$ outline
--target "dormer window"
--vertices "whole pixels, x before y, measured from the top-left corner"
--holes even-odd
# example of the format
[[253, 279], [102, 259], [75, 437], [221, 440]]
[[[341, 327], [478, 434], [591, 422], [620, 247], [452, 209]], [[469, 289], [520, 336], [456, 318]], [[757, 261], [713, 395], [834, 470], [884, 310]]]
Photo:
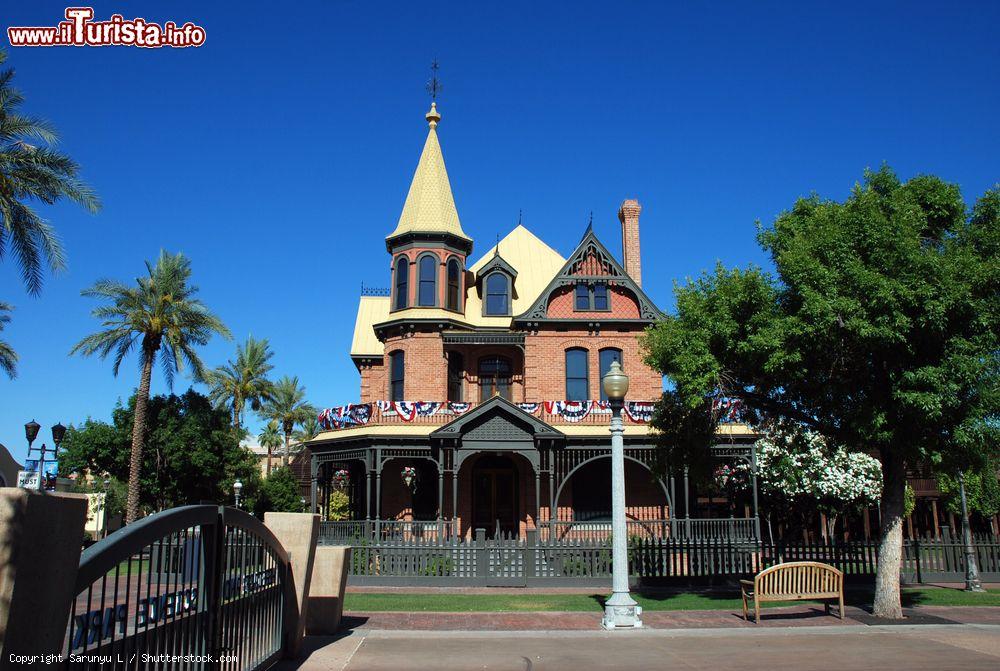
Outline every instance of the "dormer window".
[[396, 310], [405, 309], [408, 305], [408, 288], [409, 262], [405, 256], [400, 256], [396, 263], [395, 272], [395, 300], [394, 305]]
[[510, 278], [502, 272], [497, 271], [487, 276], [485, 281], [484, 314], [488, 316], [506, 316], [510, 314]]

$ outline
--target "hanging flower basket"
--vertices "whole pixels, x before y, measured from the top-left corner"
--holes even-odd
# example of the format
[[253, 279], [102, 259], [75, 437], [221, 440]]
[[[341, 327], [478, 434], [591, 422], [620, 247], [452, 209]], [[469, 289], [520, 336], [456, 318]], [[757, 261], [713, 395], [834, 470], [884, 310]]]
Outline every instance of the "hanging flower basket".
[[333, 473], [333, 483], [339, 488], [344, 488], [349, 484], [350, 478], [348, 470], [344, 469], [339, 469]]
[[417, 480], [417, 471], [415, 467], [411, 466], [404, 466], [401, 472], [402, 478], [405, 484], [411, 491], [415, 491]]

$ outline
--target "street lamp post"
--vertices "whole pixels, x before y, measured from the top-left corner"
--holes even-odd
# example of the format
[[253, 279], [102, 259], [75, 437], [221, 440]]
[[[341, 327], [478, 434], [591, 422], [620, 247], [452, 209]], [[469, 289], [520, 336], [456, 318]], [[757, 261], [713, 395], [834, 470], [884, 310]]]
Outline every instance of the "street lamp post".
[[233, 488], [235, 496], [235, 506], [238, 510], [240, 507], [240, 500], [242, 488], [243, 486], [240, 480], [237, 479], [233, 484]]
[[960, 497], [962, 517], [962, 532], [966, 567], [965, 590], [975, 592], [984, 592], [980, 578], [973, 545], [968, 513], [966, 493], [964, 485], [964, 471], [959, 471], [958, 477], [960, 488]]
[[103, 517], [101, 533], [102, 538], [106, 538], [108, 534], [107, 528], [108, 518], [108, 494], [111, 481], [109, 477], [105, 477], [103, 481], [104, 489]]
[[605, 614], [601, 624], [605, 629], [641, 628], [641, 608], [630, 595], [628, 580], [627, 533], [625, 515], [625, 493], [623, 427], [621, 415], [625, 396], [629, 386], [629, 378], [615, 360], [601, 382], [612, 410], [612, 416], [610, 428], [612, 449], [611, 453], [612, 467], [612, 531], [613, 553], [612, 595], [605, 601]]

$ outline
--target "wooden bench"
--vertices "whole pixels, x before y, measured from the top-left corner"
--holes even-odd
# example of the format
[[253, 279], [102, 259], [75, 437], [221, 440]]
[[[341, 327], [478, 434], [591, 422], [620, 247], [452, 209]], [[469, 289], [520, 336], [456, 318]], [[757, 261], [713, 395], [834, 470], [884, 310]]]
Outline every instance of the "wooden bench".
[[[803, 561], [778, 564], [758, 573], [753, 580], [740, 580], [741, 588], [744, 620], [748, 620], [748, 600], [754, 601], [755, 622], [760, 623], [760, 603], [768, 601], [814, 600], [838, 600], [840, 620], [844, 618], [843, 579], [843, 572], [829, 565], [816, 562]], [[825, 603], [826, 612], [830, 613], [830, 603]]]

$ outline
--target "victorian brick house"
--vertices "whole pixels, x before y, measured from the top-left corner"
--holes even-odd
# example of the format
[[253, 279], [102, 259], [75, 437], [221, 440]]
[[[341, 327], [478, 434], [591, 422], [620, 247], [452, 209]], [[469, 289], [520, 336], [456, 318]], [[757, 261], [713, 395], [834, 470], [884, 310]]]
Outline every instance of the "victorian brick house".
[[589, 226], [566, 259], [521, 224], [475, 259], [472, 240], [462, 229], [436, 131], [441, 117], [433, 104], [426, 117], [430, 128], [398, 222], [385, 240], [391, 266], [390, 290], [370, 292], [360, 298], [350, 354], [360, 374], [360, 403], [325, 409], [319, 418], [326, 430], [310, 443], [313, 506], [323, 512], [334, 488], [350, 492], [352, 519], [397, 521], [432, 520], [435, 526], [466, 537], [477, 529], [519, 534], [538, 527], [563, 534], [579, 523], [610, 519], [609, 409], [600, 382], [612, 361], [619, 361], [632, 381], [625, 404], [627, 512], [634, 525], [669, 519], [676, 490], [674, 480], [651, 475], [653, 453], [647, 426], [653, 402], [662, 392], [662, 377], [642, 362], [638, 336], [663, 315], [643, 291], [639, 228], [641, 208], [636, 200], [625, 200], [619, 210], [624, 258], [619, 263]]

